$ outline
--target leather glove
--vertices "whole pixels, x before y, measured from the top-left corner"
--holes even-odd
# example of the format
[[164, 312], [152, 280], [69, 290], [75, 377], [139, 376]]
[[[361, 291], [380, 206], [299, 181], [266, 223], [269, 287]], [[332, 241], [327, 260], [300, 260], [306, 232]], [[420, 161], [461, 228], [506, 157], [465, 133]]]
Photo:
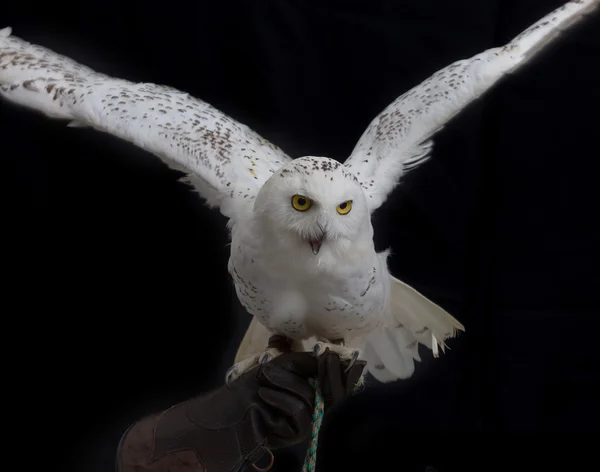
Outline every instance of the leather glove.
[[311, 352], [285, 353], [267, 363], [250, 370], [234, 381], [210, 393], [176, 405], [160, 413], [152, 415], [134, 424], [123, 436], [117, 454], [117, 472], [212, 472], [265, 471], [271, 469], [273, 456], [270, 450], [294, 445], [303, 442], [311, 432], [315, 398], [315, 391], [309, 382], [310, 377], [318, 379], [324, 398], [325, 414], [352, 394], [366, 364], [357, 360], [349, 370], [337, 354], [327, 351], [318, 358]]

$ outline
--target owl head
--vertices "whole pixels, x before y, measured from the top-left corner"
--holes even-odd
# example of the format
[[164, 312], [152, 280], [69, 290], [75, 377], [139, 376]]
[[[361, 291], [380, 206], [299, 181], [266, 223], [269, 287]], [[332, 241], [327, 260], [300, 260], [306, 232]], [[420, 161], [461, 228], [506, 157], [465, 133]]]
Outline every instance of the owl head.
[[288, 163], [271, 176], [258, 193], [255, 203], [254, 210], [266, 230], [272, 235], [277, 235], [277, 243], [308, 257], [319, 255], [323, 251], [342, 251], [351, 249], [356, 242], [367, 240], [372, 243], [373, 232], [365, 196], [358, 180], [349, 170], [337, 161], [329, 158], [308, 156], [296, 159]]

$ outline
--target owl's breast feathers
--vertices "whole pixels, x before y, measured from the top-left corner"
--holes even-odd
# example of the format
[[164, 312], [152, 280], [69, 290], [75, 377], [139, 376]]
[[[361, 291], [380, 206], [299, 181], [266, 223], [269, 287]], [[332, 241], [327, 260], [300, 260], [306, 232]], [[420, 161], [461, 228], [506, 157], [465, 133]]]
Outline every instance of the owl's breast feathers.
[[389, 302], [390, 277], [383, 258], [374, 252], [369, 264], [362, 264], [349, 268], [341, 264], [326, 272], [303, 272], [291, 263], [287, 271], [270, 271], [262, 262], [260, 253], [253, 249], [243, 250], [233, 244], [229, 267], [239, 300], [249, 313], [255, 316], [270, 330], [295, 339], [303, 339], [313, 336], [319, 336], [328, 339], [348, 338], [365, 334], [381, 324], [384, 318]]

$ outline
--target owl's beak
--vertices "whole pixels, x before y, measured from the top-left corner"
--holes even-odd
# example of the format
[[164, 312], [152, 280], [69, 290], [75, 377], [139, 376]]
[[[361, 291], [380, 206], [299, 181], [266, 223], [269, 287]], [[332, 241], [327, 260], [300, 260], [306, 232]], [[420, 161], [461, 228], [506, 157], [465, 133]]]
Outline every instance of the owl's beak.
[[323, 238], [322, 237], [319, 239], [314, 239], [310, 241], [310, 245], [312, 249], [313, 254], [316, 255], [318, 254], [322, 245]]
[[327, 233], [325, 228], [319, 223], [317, 223], [318, 231], [309, 241], [313, 254], [316, 255], [318, 254], [321, 248], [323, 242], [326, 237]]

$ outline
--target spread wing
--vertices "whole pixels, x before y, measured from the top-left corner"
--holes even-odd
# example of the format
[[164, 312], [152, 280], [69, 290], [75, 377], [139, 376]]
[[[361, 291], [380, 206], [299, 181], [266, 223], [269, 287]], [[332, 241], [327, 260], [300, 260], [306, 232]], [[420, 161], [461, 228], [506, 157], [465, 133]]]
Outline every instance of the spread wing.
[[463, 109], [486, 92], [503, 77], [519, 69], [563, 32], [597, 9], [600, 4], [600, 0], [572, 0], [550, 13], [528, 28], [503, 47], [492, 48], [470, 58], [457, 61], [435, 73], [423, 82], [398, 98], [385, 109], [372, 121], [359, 140], [345, 164], [359, 179], [369, 202], [370, 212], [376, 210], [384, 201], [406, 172], [418, 166], [430, 157], [433, 146], [432, 136]]
[[165, 86], [148, 83], [134, 83], [101, 74], [43, 47], [31, 44], [11, 35], [11, 28], [0, 29], [0, 95], [9, 101], [40, 112], [51, 118], [69, 120], [71, 126], [89, 126], [131, 142], [157, 156], [170, 167], [187, 174], [187, 179], [211, 207], [218, 207], [225, 216], [234, 219], [241, 213], [247, 211], [261, 186], [276, 170], [291, 158], [253, 131], [210, 105], [183, 92]]

